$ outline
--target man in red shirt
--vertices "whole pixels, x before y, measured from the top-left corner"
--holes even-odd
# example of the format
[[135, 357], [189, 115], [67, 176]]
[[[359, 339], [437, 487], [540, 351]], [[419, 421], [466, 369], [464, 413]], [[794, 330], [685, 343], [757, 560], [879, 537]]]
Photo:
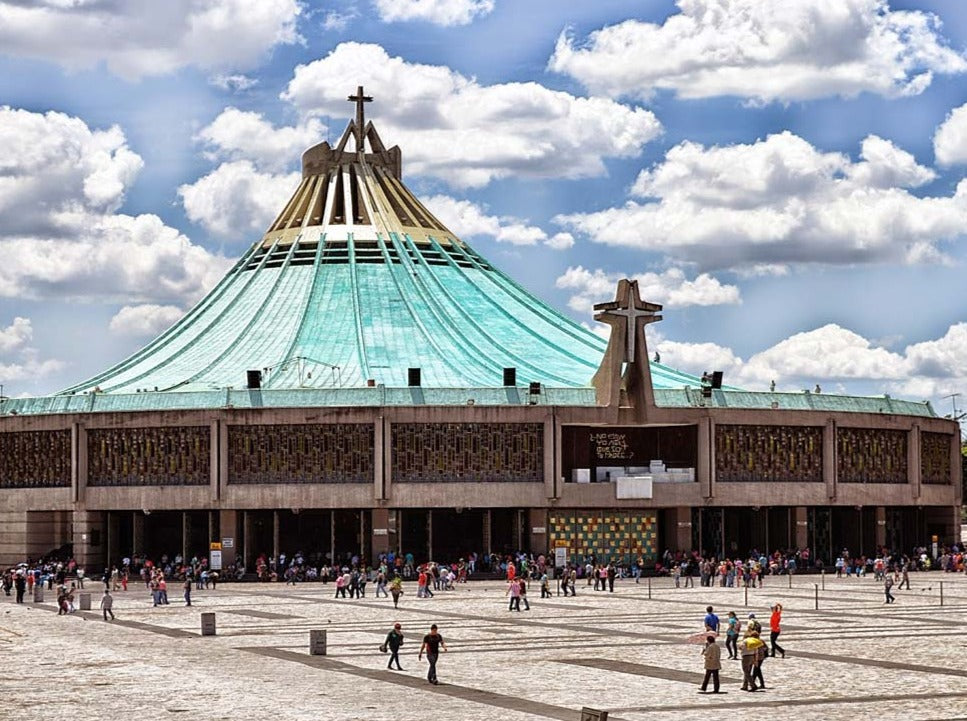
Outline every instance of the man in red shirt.
[[776, 603], [772, 608], [772, 613], [770, 619], [770, 628], [771, 656], [775, 657], [777, 650], [781, 655], [783, 659], [785, 656], [785, 650], [776, 642], [781, 632], [781, 622], [782, 604]]

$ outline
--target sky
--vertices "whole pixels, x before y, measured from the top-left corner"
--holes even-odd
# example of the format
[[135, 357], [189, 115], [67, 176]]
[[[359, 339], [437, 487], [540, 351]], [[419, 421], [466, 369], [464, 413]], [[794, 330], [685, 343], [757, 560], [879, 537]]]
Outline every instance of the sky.
[[402, 147], [405, 181], [454, 232], [537, 296], [597, 331], [590, 307], [612, 298], [618, 278], [638, 278], [644, 299], [665, 305], [664, 322], [648, 326], [649, 348], [666, 364], [693, 373], [722, 369], [727, 384], [750, 389], [804, 390], [929, 400], [940, 416], [967, 408], [967, 17], [952, 0], [365, 0], [302, 3], [297, 0], [0, 0], [0, 381], [7, 396], [48, 394], [91, 376], [138, 349], [182, 316], [265, 230], [298, 183], [301, 151], [318, 142], [338, 139], [354, 108], [345, 98], [360, 84], [376, 99], [365, 109], [386, 143]]

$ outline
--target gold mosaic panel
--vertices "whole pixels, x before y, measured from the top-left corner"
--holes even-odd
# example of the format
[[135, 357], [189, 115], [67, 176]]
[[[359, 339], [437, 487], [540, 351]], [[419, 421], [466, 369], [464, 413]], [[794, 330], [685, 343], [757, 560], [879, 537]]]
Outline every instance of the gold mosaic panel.
[[907, 446], [907, 432], [896, 430], [857, 428], [837, 428], [837, 453], [838, 481], [844, 483], [906, 483], [908, 479]]
[[951, 481], [951, 436], [947, 434], [930, 432], [921, 432], [920, 438], [921, 466], [921, 481], [926, 484], [949, 485]]
[[717, 482], [821, 482], [823, 461], [823, 427], [736, 425], [715, 425], [715, 461]]
[[539, 423], [415, 423], [411, 424], [392, 424], [392, 470], [394, 482], [543, 482], [543, 425]]
[[31, 431], [0, 433], [0, 488], [38, 488], [69, 487], [71, 483], [71, 433], [68, 429], [56, 431]]
[[228, 430], [229, 484], [327, 483], [372, 483], [374, 473], [374, 424], [335, 424], [230, 426]]
[[551, 512], [549, 519], [549, 550], [552, 554], [560, 541], [566, 542], [571, 563], [582, 562], [591, 555], [599, 562], [613, 561], [622, 564], [635, 563], [640, 554], [646, 564], [653, 564], [657, 559], [658, 533], [656, 513], [652, 511], [638, 512], [565, 512]]
[[88, 431], [88, 486], [194, 486], [210, 484], [210, 428], [205, 426], [113, 429], [92, 429]]

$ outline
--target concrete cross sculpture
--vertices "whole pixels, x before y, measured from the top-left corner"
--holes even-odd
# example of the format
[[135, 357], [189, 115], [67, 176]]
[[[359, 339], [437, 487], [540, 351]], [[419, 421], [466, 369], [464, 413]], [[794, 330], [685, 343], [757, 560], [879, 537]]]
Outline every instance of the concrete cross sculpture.
[[[598, 404], [613, 407], [630, 406], [641, 410], [654, 403], [649, 362], [644, 332], [644, 325], [663, 319], [658, 313], [662, 309], [662, 305], [641, 301], [637, 280], [624, 279], [619, 282], [614, 301], [595, 305], [595, 320], [611, 325], [610, 341], [600, 366], [591, 383], [596, 387]], [[626, 370], [622, 378], [623, 365]]]

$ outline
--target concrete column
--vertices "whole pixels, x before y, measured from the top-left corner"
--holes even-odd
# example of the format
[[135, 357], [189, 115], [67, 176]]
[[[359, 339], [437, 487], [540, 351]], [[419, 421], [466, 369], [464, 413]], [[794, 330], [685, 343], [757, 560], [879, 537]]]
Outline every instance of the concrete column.
[[220, 497], [221, 446], [221, 439], [220, 424], [218, 420], [213, 420], [210, 424], [210, 491], [212, 500], [217, 501]]
[[482, 516], [483, 534], [483, 550], [488, 556], [492, 553], [491, 536], [491, 512], [489, 508], [483, 512]]
[[[800, 549], [805, 548], [809, 546], [808, 531], [808, 507], [798, 506], [792, 509], [795, 543], [796, 547]], [[814, 553], [818, 553], [817, 549], [811, 549]]]
[[145, 549], [144, 542], [144, 515], [138, 511], [132, 511], [132, 544], [131, 555], [143, 553]]
[[912, 492], [911, 494], [913, 499], [919, 499], [921, 495], [922, 472], [921, 463], [920, 436], [920, 428], [919, 424], [914, 424], [908, 435], [908, 478]]
[[212, 541], [220, 542], [227, 538], [232, 538], [232, 547], [226, 549], [224, 544], [222, 550], [223, 558], [223, 565], [227, 566], [236, 562], [241, 539], [236, 538], [237, 518], [237, 511], [233, 510], [221, 510], [219, 513], [219, 532], [218, 537], [212, 537]]
[[252, 521], [250, 512], [246, 510], [243, 513], [243, 536], [242, 543], [243, 561], [247, 570], [253, 570], [253, 564], [252, 531]]
[[837, 449], [836, 426], [834, 419], [829, 419], [824, 429], [823, 440], [823, 479], [826, 485], [827, 497], [832, 500], [836, 499], [837, 491]]
[[280, 551], [279, 544], [279, 514], [277, 510], [274, 510], [272, 515], [273, 523], [273, 557], [278, 561]]
[[373, 562], [375, 567], [375, 559], [382, 553], [388, 553], [390, 549], [390, 534], [389, 511], [385, 508], [376, 508], [372, 510], [372, 524], [371, 539]]
[[696, 465], [696, 480], [699, 484], [703, 498], [710, 498], [715, 496], [714, 452], [714, 424], [710, 418], [703, 418], [698, 422], [697, 433], [698, 443]]
[[385, 477], [384, 460], [384, 428], [385, 424], [383, 416], [379, 416], [376, 420], [374, 425], [373, 462], [374, 474], [373, 481], [374, 485], [373, 490], [373, 498], [380, 500], [385, 500], [387, 490], [385, 486], [386, 481]]
[[88, 441], [86, 429], [80, 424], [76, 424], [76, 456], [74, 460], [72, 472], [73, 479], [71, 484], [75, 487], [76, 494], [75, 503], [83, 503], [85, 500], [86, 489], [88, 482]]
[[692, 532], [691, 511], [691, 507], [678, 507], [673, 509], [669, 509], [666, 515], [674, 526], [669, 535], [675, 539], [675, 550], [688, 552], [692, 547]]
[[528, 527], [525, 532], [529, 535], [530, 551], [536, 555], [548, 553], [548, 535], [547, 531], [548, 515], [547, 509], [543, 508], [530, 508], [527, 513], [528, 519]]
[[190, 525], [190, 519], [188, 513], [182, 510], [182, 533], [181, 554], [182, 558], [186, 560], [189, 559], [187, 544], [189, 536], [191, 530]]
[[433, 560], [433, 555], [432, 551], [433, 547], [433, 526], [432, 522], [433, 518], [433, 513], [432, 509], [427, 509], [427, 560]]
[[885, 546], [887, 541], [886, 510], [885, 506], [877, 506], [875, 509], [875, 543], [878, 549]]
[[335, 553], [335, 509], [330, 512], [330, 560], [331, 564], [335, 564], [336, 560]]

